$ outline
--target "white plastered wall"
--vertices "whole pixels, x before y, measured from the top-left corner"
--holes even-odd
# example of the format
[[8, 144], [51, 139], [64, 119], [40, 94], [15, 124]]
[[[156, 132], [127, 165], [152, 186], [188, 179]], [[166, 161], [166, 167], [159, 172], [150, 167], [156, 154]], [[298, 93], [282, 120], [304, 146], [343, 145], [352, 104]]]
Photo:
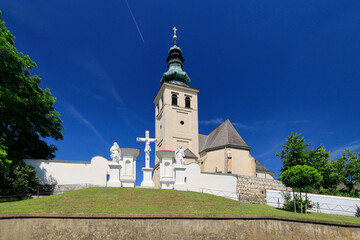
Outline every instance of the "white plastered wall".
[[36, 171], [36, 177], [40, 179], [41, 184], [60, 185], [73, 184], [91, 184], [101, 186], [106, 186], [107, 179], [107, 175], [109, 171], [108, 160], [100, 156], [94, 156], [90, 162], [80, 161], [65, 161], [51, 160], [25, 159], [24, 161], [26, 164], [34, 167]]
[[186, 183], [188, 191], [191, 191], [207, 193], [214, 195], [221, 196], [233, 199], [237, 199], [236, 191], [237, 183], [237, 176], [228, 174], [210, 173], [200, 173], [200, 166], [196, 163], [186, 164], [185, 178], [186, 176]]
[[[308, 193], [307, 196], [309, 201], [313, 204], [313, 208], [308, 210], [311, 212], [315, 212], [341, 215], [354, 216], [356, 212], [358, 206], [360, 206], [360, 198], [348, 197], [336, 196], [330, 195], [314, 194]], [[282, 195], [283, 191], [271, 190], [266, 190], [266, 199], [267, 205], [275, 207], [282, 207], [284, 204], [284, 198]], [[302, 193], [302, 197], [305, 198], [305, 193]], [[291, 200], [293, 195], [290, 191]], [[296, 191], [295, 194], [300, 195]]]
[[250, 154], [249, 150], [238, 149], [232, 148], [226, 148], [228, 149], [222, 148], [224, 149], [213, 150], [202, 154], [203, 163], [201, 167], [203, 172], [220, 172], [224, 173], [224, 162], [228, 155], [224, 153], [231, 153], [231, 161], [228, 161], [228, 168], [231, 172], [233, 174], [251, 176], [256, 177], [256, 165], [255, 160]]
[[263, 173], [256, 173], [256, 177], [260, 178], [269, 179], [274, 179], [273, 176], [269, 175], [271, 174]]

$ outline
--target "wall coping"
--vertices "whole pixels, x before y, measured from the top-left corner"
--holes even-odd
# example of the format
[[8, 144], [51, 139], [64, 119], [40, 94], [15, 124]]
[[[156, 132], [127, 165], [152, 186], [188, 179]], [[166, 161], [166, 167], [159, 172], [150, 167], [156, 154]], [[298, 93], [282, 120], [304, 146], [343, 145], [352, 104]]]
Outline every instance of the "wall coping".
[[92, 164], [92, 160], [97, 157], [103, 158], [108, 161], [111, 161], [102, 156], [96, 155], [89, 160], [62, 160], [44, 159], [27, 159], [29, 158], [23, 159], [25, 162], [28, 161], [37, 161], [42, 162], [40, 161], [47, 163], [66, 163], [83, 164]]
[[83, 214], [70, 214], [48, 213], [23, 213], [19, 214], [0, 214], [0, 221], [4, 219], [23, 219], [30, 218], [67, 219], [182, 219], [205, 220], [271, 220], [303, 223], [325, 225], [332, 226], [345, 227], [360, 228], [360, 224], [339, 222], [327, 221], [323, 220], [307, 219], [298, 218], [281, 216], [263, 215], [230, 215], [228, 214], [210, 215], [178, 214], [112, 214], [100, 213], [93, 214], [89, 213]]
[[237, 175], [237, 176], [239, 180], [244, 179], [252, 179], [264, 182], [280, 183], [283, 184], [285, 186], [281, 181], [281, 180], [276, 179], [272, 179], [262, 178], [252, 176], [242, 175]]

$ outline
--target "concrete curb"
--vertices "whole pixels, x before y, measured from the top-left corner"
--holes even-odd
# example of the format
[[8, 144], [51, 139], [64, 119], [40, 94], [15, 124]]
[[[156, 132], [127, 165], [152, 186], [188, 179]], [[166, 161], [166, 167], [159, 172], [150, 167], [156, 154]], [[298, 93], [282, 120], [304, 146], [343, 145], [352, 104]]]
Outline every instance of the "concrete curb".
[[23, 213], [19, 214], [0, 214], [0, 220], [5, 219], [43, 218], [62, 219], [183, 219], [206, 220], [276, 220], [280, 221], [293, 222], [325, 225], [332, 226], [345, 227], [360, 228], [360, 224], [328, 221], [311, 219], [307, 219], [288, 217], [283, 216], [261, 215], [206, 215], [184, 214], [115, 214], [97, 213], [71, 214], [49, 213]]

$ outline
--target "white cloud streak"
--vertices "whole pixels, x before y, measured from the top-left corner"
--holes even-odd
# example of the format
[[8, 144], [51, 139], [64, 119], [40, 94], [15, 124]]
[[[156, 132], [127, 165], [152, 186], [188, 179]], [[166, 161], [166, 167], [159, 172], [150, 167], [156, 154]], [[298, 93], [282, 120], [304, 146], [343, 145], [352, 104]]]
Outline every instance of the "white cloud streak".
[[30, 2], [32, 1], [24, 1], [13, 0], [9, 1], [2, 1], [1, 5], [2, 3], [3, 16], [6, 8], [6, 13], [8, 13], [12, 15], [23, 22], [25, 24], [38, 27], [43, 26], [47, 24], [47, 23], [48, 22], [43, 20], [38, 13], [38, 9]]
[[76, 119], [83, 124], [90, 130], [103, 142], [108, 146], [110, 146], [110, 145], [103, 137], [100, 133], [91, 122], [82, 115], [72, 104], [68, 103], [68, 107], [69, 111], [73, 114]]
[[131, 9], [127, 0], [125, 0], [127, 6], [129, 10], [133, 20], [135, 24], [139, 34], [141, 38], [143, 43], [145, 43], [144, 39], [141, 32], [136, 20]]
[[122, 107], [125, 107], [124, 101], [123, 100], [119, 94], [116, 90], [116, 89], [112, 84], [111, 82], [110, 85], [111, 92], [116, 101], [122, 105]]
[[209, 124], [221, 124], [224, 120], [220, 118], [215, 118], [217, 119], [205, 120], [200, 120], [199, 123], [202, 124], [208, 125]]
[[336, 159], [340, 157], [344, 151], [345, 147], [346, 148], [352, 151], [356, 151], [360, 150], [360, 139], [355, 141], [354, 141], [337, 148], [333, 149], [335, 150], [330, 151], [331, 157], [334, 159]]
[[98, 100], [106, 102], [107, 100], [106, 98], [100, 95], [94, 93], [83, 88], [73, 87], [72, 88], [74, 89], [91, 97]]
[[[200, 124], [209, 125], [214, 125], [223, 123], [225, 120], [221, 118], [214, 118], [216, 119], [206, 120], [200, 120], [199, 122]], [[233, 125], [242, 129], [248, 130], [255, 129], [253, 126], [249, 126], [238, 122], [231, 122]]]
[[[117, 102], [121, 104], [122, 107], [125, 107], [124, 101], [116, 89], [111, 79], [111, 78], [102, 65], [94, 55], [90, 54], [85, 58], [81, 57], [75, 58], [74, 62], [90, 73], [104, 80], [101, 85], [100, 87], [105, 89], [108, 93], [112, 95]], [[93, 96], [91, 97], [97, 98], [101, 100], [104, 99], [104, 98], [96, 94], [91, 93], [87, 92], [87, 94]]]
[[289, 121], [289, 124], [295, 124], [293, 125], [300, 124], [309, 123], [309, 120], [303, 119], [304, 120], [299, 120]]
[[278, 144], [273, 144], [269, 150], [253, 157], [258, 160], [260, 161], [262, 161], [258, 159], [262, 158], [271, 158], [271, 159], [275, 158], [274, 154], [276, 153], [276, 150], [280, 148], [280, 152], [281, 151], [281, 147], [284, 143], [283, 141], [281, 142], [276, 143]]

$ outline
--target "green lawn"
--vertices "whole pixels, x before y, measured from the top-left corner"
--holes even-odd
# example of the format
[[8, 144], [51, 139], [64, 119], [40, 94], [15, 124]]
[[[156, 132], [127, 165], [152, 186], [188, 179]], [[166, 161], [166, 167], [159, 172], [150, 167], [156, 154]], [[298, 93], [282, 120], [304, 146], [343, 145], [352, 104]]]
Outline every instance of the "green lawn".
[[169, 190], [130, 188], [88, 188], [80, 190], [43, 198], [4, 203], [0, 203], [0, 214], [3, 213], [120, 213], [143, 214], [201, 214], [212, 215], [223, 214], [242, 215], [247, 214], [283, 216], [331, 221], [355, 223], [360, 224], [360, 218], [327, 214], [318, 214], [314, 213], [306, 214], [296, 214], [271, 207], [266, 205], [252, 204], [248, 204], [224, 198], [211, 195], [193, 192], [188, 192]]

